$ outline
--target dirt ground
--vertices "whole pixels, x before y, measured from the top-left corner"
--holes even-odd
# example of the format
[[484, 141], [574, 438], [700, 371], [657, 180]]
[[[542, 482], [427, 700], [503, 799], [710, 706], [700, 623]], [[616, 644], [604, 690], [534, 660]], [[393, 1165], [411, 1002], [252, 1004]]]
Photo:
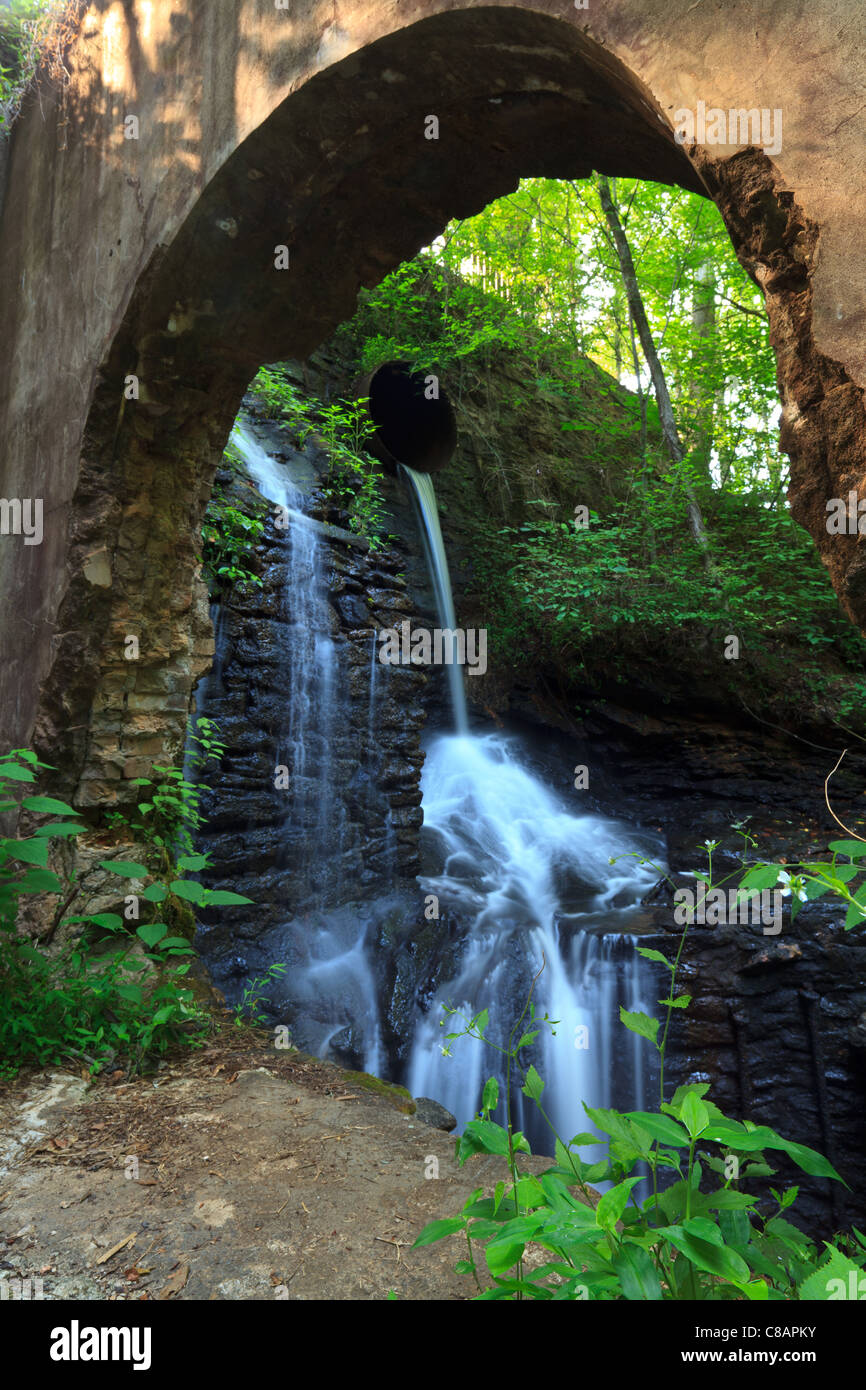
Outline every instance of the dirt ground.
[[[202, 1051], [189, 1053], [152, 1076], [126, 1080], [121, 1073], [89, 1082], [68, 1072], [25, 1073], [0, 1088], [0, 1279], [41, 1278], [44, 1299], [385, 1300], [392, 1289], [399, 1300], [465, 1300], [475, 1292], [471, 1278], [452, 1271], [466, 1249], [459, 1235], [414, 1252], [409, 1247], [428, 1220], [456, 1214], [474, 1188], [490, 1189], [506, 1172], [502, 1161], [476, 1155], [460, 1170], [454, 1160], [454, 1138], [397, 1109], [393, 1099], [371, 1092], [336, 1066], [292, 1052], [278, 1052], [259, 1034], [226, 1031]], [[537, 1160], [521, 1166], [541, 1169], [551, 1160]]]

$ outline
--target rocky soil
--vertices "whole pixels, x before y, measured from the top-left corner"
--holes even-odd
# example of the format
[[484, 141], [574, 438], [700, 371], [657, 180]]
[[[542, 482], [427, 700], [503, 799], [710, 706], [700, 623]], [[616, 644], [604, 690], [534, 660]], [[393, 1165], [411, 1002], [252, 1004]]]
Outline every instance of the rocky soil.
[[[475, 1187], [491, 1188], [506, 1172], [500, 1160], [475, 1156], [460, 1170], [454, 1160], [454, 1139], [420, 1120], [406, 1094], [298, 1053], [276, 1051], [265, 1035], [227, 1025], [203, 1052], [179, 1056], [153, 1076], [125, 1079], [122, 1073], [92, 1082], [67, 1072], [23, 1075], [0, 1088], [0, 1279], [40, 1279], [43, 1298], [63, 1300], [465, 1300], [475, 1292], [471, 1278], [453, 1273], [454, 1262], [466, 1253], [457, 1236], [413, 1252], [410, 1246], [428, 1221], [456, 1214]], [[550, 1160], [526, 1159], [522, 1167], [539, 1172]]]

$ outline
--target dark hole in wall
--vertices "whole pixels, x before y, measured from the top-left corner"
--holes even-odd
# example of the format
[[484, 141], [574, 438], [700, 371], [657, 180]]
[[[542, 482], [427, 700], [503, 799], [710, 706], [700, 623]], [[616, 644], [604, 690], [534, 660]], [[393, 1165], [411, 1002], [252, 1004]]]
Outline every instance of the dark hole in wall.
[[447, 395], [436, 379], [412, 370], [408, 362], [389, 362], [380, 367], [359, 385], [358, 395], [369, 395], [369, 412], [378, 430], [371, 443], [383, 462], [392, 467], [399, 462], [419, 471], [430, 473], [441, 470], [450, 460], [456, 447], [457, 431], [455, 416]]

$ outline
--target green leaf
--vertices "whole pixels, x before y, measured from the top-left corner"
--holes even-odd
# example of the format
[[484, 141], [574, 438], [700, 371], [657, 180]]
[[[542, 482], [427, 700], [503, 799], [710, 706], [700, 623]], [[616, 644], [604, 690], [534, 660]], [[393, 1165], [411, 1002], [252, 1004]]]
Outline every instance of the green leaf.
[[628, 1112], [626, 1117], [646, 1130], [655, 1139], [670, 1146], [685, 1148], [689, 1147], [689, 1136], [684, 1128], [675, 1120], [665, 1115], [648, 1112]]
[[491, 1077], [486, 1082], [483, 1089], [482, 1104], [482, 1109], [487, 1112], [494, 1110], [498, 1104], [499, 1094], [499, 1086], [496, 1077]]
[[672, 972], [675, 968], [673, 964], [660, 952], [652, 948], [638, 947], [636, 952], [647, 959], [663, 964]]
[[194, 855], [184, 856], [178, 859], [177, 864], [178, 869], [190, 872], [197, 872], [205, 869], [208, 865], [208, 855]]
[[746, 1284], [737, 1285], [746, 1295], [750, 1301], [766, 1301], [769, 1297], [769, 1290], [768, 1285], [763, 1279], [755, 1279]]
[[116, 991], [119, 996], [139, 1005], [142, 1001], [142, 991], [140, 986], [132, 984], [126, 984], [116, 986]]
[[662, 1299], [662, 1290], [656, 1269], [650, 1256], [644, 1249], [625, 1239], [612, 1258], [612, 1265], [619, 1279], [625, 1299], [633, 1301], [657, 1301]]
[[114, 913], [97, 913], [90, 916], [86, 919], [95, 925], [108, 930], [117, 930], [123, 928], [124, 924], [122, 917]]
[[170, 888], [175, 895], [183, 900], [198, 904], [204, 902], [207, 891], [199, 882], [176, 879], [171, 881]]
[[772, 888], [777, 884], [783, 866], [775, 865], [761, 865], [750, 869], [744, 876], [739, 885], [740, 889], [761, 890]]
[[508, 1140], [507, 1131], [501, 1126], [490, 1120], [474, 1120], [467, 1123], [462, 1134], [457, 1142], [457, 1161], [461, 1164], [473, 1153], [482, 1152], [504, 1156], [508, 1154]]
[[629, 1199], [632, 1188], [643, 1179], [639, 1177], [631, 1177], [618, 1184], [612, 1189], [603, 1194], [595, 1210], [596, 1223], [600, 1227], [612, 1231], [620, 1219]]
[[866, 889], [862, 888], [854, 896], [854, 900], [849, 906], [845, 917], [844, 928], [848, 930], [863, 923], [866, 918]]
[[659, 1021], [642, 1012], [630, 1012], [620, 1005], [620, 1020], [629, 1030], [650, 1040], [655, 1044], [659, 1027]]
[[798, 1288], [799, 1299], [805, 1301], [834, 1301], [850, 1299], [852, 1289], [856, 1292], [859, 1302], [860, 1294], [859, 1280], [863, 1277], [863, 1271], [834, 1246], [828, 1246], [829, 1257], [810, 1275], [802, 1281]]
[[49, 838], [64, 838], [84, 832], [87, 828], [85, 822], [61, 822], [57, 821], [41, 825], [34, 830], [34, 835]]
[[536, 1234], [543, 1223], [544, 1218], [540, 1214], [531, 1216], [514, 1218], [503, 1225], [499, 1233], [490, 1240], [485, 1247], [485, 1257], [490, 1273], [495, 1276], [503, 1276], [521, 1257], [525, 1248], [526, 1241]]
[[584, 1103], [583, 1107], [592, 1122], [601, 1130], [627, 1146], [634, 1146], [634, 1137], [626, 1117], [617, 1111], [600, 1108], [591, 1108]]
[[33, 838], [22, 840], [9, 840], [5, 841], [5, 847], [12, 858], [24, 863], [34, 864], [42, 868], [47, 867], [48, 842], [46, 838]]
[[125, 877], [140, 879], [149, 876], [149, 871], [146, 866], [129, 861], [111, 860], [99, 861], [99, 866], [109, 872]]
[[780, 1139], [777, 1144], [765, 1147], [778, 1147], [784, 1150], [804, 1172], [812, 1176], [826, 1177], [845, 1182], [829, 1161], [818, 1152], [806, 1146], [790, 1141]]
[[13, 763], [4, 762], [0, 762], [0, 781], [7, 780], [32, 783], [35, 779], [34, 775], [30, 770], [22, 768]]
[[433, 1221], [426, 1226], [415, 1240], [412, 1247], [414, 1249], [433, 1244], [447, 1236], [462, 1230], [465, 1223], [463, 1217], [455, 1217]]
[[750, 1271], [747, 1264], [736, 1252], [725, 1246], [706, 1239], [681, 1225], [660, 1228], [658, 1234], [676, 1248], [700, 1270], [723, 1278], [740, 1285], [744, 1285], [750, 1281]]
[[163, 902], [168, 895], [168, 891], [163, 883], [151, 883], [140, 895], [143, 900], [150, 902]]
[[59, 893], [63, 891], [63, 886], [57, 875], [50, 870], [38, 868], [29, 868], [16, 884], [17, 892], [25, 894], [29, 893], [46, 892]]
[[30, 796], [23, 798], [21, 805], [30, 810], [38, 812], [76, 816], [80, 814], [76, 809], [65, 802], [48, 796]]
[[732, 1188], [723, 1188], [711, 1194], [703, 1195], [702, 1200], [708, 1210], [729, 1211], [748, 1210], [756, 1204], [759, 1199], [740, 1192]]
[[853, 859], [863, 858], [866, 857], [866, 842], [862, 842], [848, 839], [850, 840], [839, 840], [829, 843], [829, 849], [835, 854], [843, 854]]
[[[212, 891], [206, 890], [205, 905], [242, 905], [251, 904], [253, 900], [233, 892], [220, 890]], [[174, 882], [171, 887], [176, 891]], [[486, 1028], [486, 1019], [484, 1024]]]
[[168, 931], [168, 927], [162, 923], [152, 923], [150, 924], [143, 924], [138, 927], [136, 931], [137, 936], [150, 948], [155, 947], [166, 935]]
[[526, 1075], [525, 1083], [522, 1089], [523, 1094], [536, 1101], [540, 1101], [545, 1086], [544, 1082], [534, 1067], [531, 1064]]
[[689, 1131], [690, 1136], [694, 1139], [700, 1136], [707, 1127], [710, 1117], [706, 1106], [701, 1099], [693, 1093], [689, 1093], [684, 1099], [681, 1107], [680, 1116], [683, 1123]]

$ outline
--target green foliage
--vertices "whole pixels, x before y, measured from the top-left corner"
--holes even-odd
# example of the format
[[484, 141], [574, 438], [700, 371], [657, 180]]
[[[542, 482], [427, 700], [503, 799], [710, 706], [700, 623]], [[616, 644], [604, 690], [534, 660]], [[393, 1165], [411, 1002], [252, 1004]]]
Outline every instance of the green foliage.
[[791, 920], [795, 919], [803, 904], [830, 894], [848, 904], [844, 925], [846, 930], [862, 926], [866, 918], [866, 842], [851, 838], [830, 842], [830, 860], [771, 863], [763, 861], [750, 867], [743, 877], [739, 886], [744, 893], [779, 887], [784, 897], [790, 897]]
[[[544, 1080], [520, 1056], [538, 1035], [531, 993], [504, 1049], [484, 1037], [489, 1022], [486, 1010], [446, 1037], [451, 1041], [466, 1035], [495, 1046], [506, 1058], [505, 1125], [494, 1122], [489, 1115], [500, 1103], [496, 1079], [485, 1084], [480, 1117], [468, 1123], [455, 1145], [460, 1166], [473, 1153], [506, 1157], [511, 1182], [499, 1181], [492, 1197], [476, 1188], [457, 1216], [429, 1223], [414, 1242], [417, 1248], [462, 1233], [469, 1253], [454, 1268], [475, 1278], [481, 1300], [525, 1299], [610, 1301], [720, 1300], [753, 1301], [833, 1299], [846, 1296], [850, 1275], [857, 1281], [866, 1265], [866, 1238], [857, 1232], [824, 1243], [823, 1251], [783, 1215], [795, 1204], [799, 1188], [773, 1189], [770, 1209], [761, 1211], [762, 1199], [741, 1189], [741, 1180], [773, 1173], [766, 1152], [784, 1152], [807, 1176], [844, 1181], [825, 1157], [766, 1126], [729, 1119], [708, 1097], [707, 1083], [680, 1085], [668, 1102], [664, 1096], [664, 1058], [673, 1008], [688, 1007], [688, 996], [676, 995], [676, 981], [688, 926], [673, 961], [649, 947], [640, 950], [669, 974], [664, 1029], [659, 1018], [620, 1009], [621, 1021], [628, 1030], [648, 1040], [660, 1057], [660, 1097], [658, 1110], [626, 1112], [583, 1106], [596, 1131], [564, 1139], [544, 1112]], [[523, 1135], [512, 1131], [510, 1077], [513, 1069], [522, 1080], [522, 1089], [548, 1123], [554, 1137], [556, 1163], [537, 1176], [519, 1171], [518, 1154], [530, 1151]], [[599, 1145], [599, 1133], [608, 1152], [595, 1163], [580, 1158], [580, 1149]], [[549, 1259], [529, 1267], [524, 1258], [529, 1243], [547, 1252]], [[708, 892], [712, 887], [712, 846], [708, 845], [709, 873], [700, 877]], [[491, 1284], [481, 1287], [479, 1249]], [[600, 1198], [590, 1188], [601, 1181], [611, 1185]], [[530, 1031], [521, 1032], [528, 1013]]]
[[0, 139], [6, 137], [18, 113], [22, 99], [38, 68], [48, 20], [55, 5], [54, 0], [7, 0], [0, 12]]
[[337, 336], [356, 344], [361, 368], [368, 372], [390, 360], [408, 360], [413, 371], [448, 375], [449, 391], [459, 391], [464, 369], [489, 364], [493, 357], [509, 351], [544, 350], [546, 338], [538, 326], [520, 317], [511, 306], [485, 293], [428, 254], [423, 254], [397, 268], [376, 289], [361, 291], [356, 315]]
[[[621, 273], [592, 179], [577, 184], [536, 178], [465, 222], [452, 223], [430, 249], [359, 296], [357, 314], [340, 332], [365, 370], [396, 357], [443, 376], [466, 431], [498, 368], [508, 391], [486, 396], [486, 440], [499, 402], [515, 408], [555, 396], [567, 406], [562, 452], [594, 486], [592, 525], [577, 533], [571, 510], [585, 501], [576, 483], [572, 501], [529, 500], [533, 518], [505, 484], [502, 511], [515, 519], [505, 531], [489, 518], [460, 518], [472, 535], [473, 571], [484, 602], [493, 658], [503, 666], [551, 669], [567, 685], [603, 691], [644, 671], [661, 688], [675, 686], [685, 658], [707, 687], [772, 721], [837, 719], [863, 732], [866, 722], [865, 643], [843, 614], [810, 537], [793, 522], [783, 496], [788, 466], [778, 451], [775, 367], [762, 292], [738, 263], [718, 211], [708, 200], [665, 186], [619, 179], [614, 190], [632, 249], [649, 323], [670, 391], [687, 462], [676, 473], [663, 451], [658, 413], [639, 346], [633, 338]], [[586, 354], [636, 394], [619, 394], [617, 411], [599, 411], [587, 397], [588, 364]], [[685, 524], [691, 494], [699, 504], [710, 542], [713, 574]], [[740, 641], [740, 660], [726, 663], [721, 655], [728, 633]]]
[[[700, 550], [682, 524], [685, 498], [681, 479], [665, 474], [657, 485], [638, 472], [629, 498], [602, 517], [592, 512], [587, 527], [545, 517], [510, 528], [485, 527], [489, 537], [478, 560], [480, 579], [491, 606], [492, 651], [516, 665], [556, 660], [574, 681], [592, 685], [611, 673], [626, 678], [640, 649], [644, 665], [680, 663], [687, 652], [722, 651], [728, 633], [740, 637], [739, 662], [717, 661], [720, 677], [734, 703], [745, 697], [772, 709], [782, 689], [788, 712], [796, 699], [806, 715], [820, 699], [840, 717], [863, 723], [864, 705], [858, 702], [866, 644], [843, 614], [812, 542], [785, 511], [770, 510], [758, 495], [717, 493], [706, 513], [716, 572], [709, 576]], [[790, 673], [791, 650], [797, 651], [796, 670]]]
[[[264, 532], [264, 520], [249, 515], [228, 501], [219, 486], [215, 486], [202, 525], [202, 550], [203, 572], [212, 598], [238, 584], [246, 584], [262, 587], [262, 577], [251, 567], [250, 559], [254, 545]], [[231, 448], [225, 452], [231, 459]]]
[[367, 398], [324, 403], [302, 396], [277, 367], [262, 367], [251, 387], [261, 402], [268, 417], [282, 420], [303, 446], [312, 434], [328, 454], [331, 466], [322, 491], [323, 497], [348, 514], [350, 529], [367, 539], [371, 550], [382, 549], [386, 539], [384, 528], [386, 509], [381, 486], [382, 469], [366, 448], [366, 443], [376, 431], [367, 411]]
[[[137, 803], [137, 817], [121, 812], [107, 812], [105, 818], [107, 824], [118, 828], [127, 827], [143, 842], [172, 853], [183, 851], [191, 855], [195, 833], [204, 822], [200, 809], [203, 790], [202, 782], [187, 780], [182, 768], [154, 765], [153, 771], [159, 775], [159, 780], [144, 778], [132, 779], [128, 785], [151, 788], [143, 800]], [[226, 748], [219, 738], [217, 725], [210, 719], [198, 717], [187, 735], [191, 748], [187, 759], [192, 766], [201, 770], [212, 761], [218, 762]]]
[[[622, 221], [631, 246], [649, 323], [676, 409], [681, 436], [707, 477], [711, 461], [720, 482], [739, 491], [765, 485], [778, 497], [786, 465], [778, 450], [773, 420], [778, 408], [774, 361], [762, 293], [739, 264], [718, 209], [708, 199], [665, 185], [621, 178], [612, 182]], [[636, 366], [624, 286], [593, 178], [580, 182], [529, 178], [513, 194], [492, 203], [479, 216], [450, 225], [433, 251], [442, 263], [480, 284], [529, 326], [539, 326], [559, 340], [565, 349], [591, 358], [620, 381], [647, 391], [649, 379], [639, 351]]]
[[235, 1023], [239, 1026], [246, 1022], [254, 1026], [261, 1026], [267, 1022], [267, 1015], [261, 1010], [261, 1004], [269, 1002], [265, 991], [269, 985], [276, 983], [287, 968], [284, 963], [272, 963], [263, 974], [252, 979], [244, 988], [242, 998], [234, 1007]]
[[[72, 871], [62, 875], [47, 867], [51, 842], [83, 833], [88, 828], [74, 808], [51, 796], [16, 795], [36, 780], [37, 772], [50, 769], [27, 750], [14, 750], [0, 759], [0, 810], [9, 814], [22, 808], [41, 820], [32, 834], [18, 838], [0, 835], [0, 1053], [5, 1071], [14, 1073], [21, 1065], [84, 1061], [93, 1073], [123, 1057], [131, 1070], [178, 1044], [197, 1045], [207, 1024], [185, 980], [193, 952], [185, 938], [173, 935], [164, 922], [134, 924], [115, 913], [70, 915], [82, 891]], [[56, 895], [59, 903], [48, 937], [62, 924], [81, 924], [81, 933], [52, 954], [16, 929], [19, 905], [31, 895]], [[99, 867], [123, 880], [142, 879], [150, 874], [146, 865], [105, 859]], [[139, 895], [146, 902], [163, 901], [187, 881], [178, 879], [167, 892], [156, 883]]]

